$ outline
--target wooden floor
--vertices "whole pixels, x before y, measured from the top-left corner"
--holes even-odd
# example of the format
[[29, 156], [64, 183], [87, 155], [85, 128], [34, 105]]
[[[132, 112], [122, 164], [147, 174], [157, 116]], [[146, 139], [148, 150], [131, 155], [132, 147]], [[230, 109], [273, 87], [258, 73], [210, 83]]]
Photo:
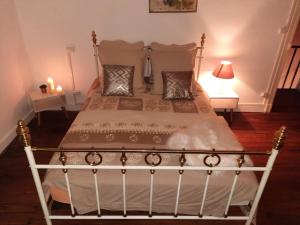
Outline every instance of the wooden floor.
[[[269, 114], [255, 113], [235, 113], [232, 129], [246, 149], [256, 150], [261, 149], [266, 150], [271, 148], [273, 133], [281, 125], [285, 125], [289, 128], [289, 132], [285, 147], [280, 154], [270, 178], [258, 210], [258, 214], [257, 221], [259, 225], [300, 225], [300, 113], [273, 113]], [[15, 139], [0, 158], [0, 225], [40, 225], [45, 224], [33, 181], [28, 165], [25, 154], [17, 140]], [[35, 121], [30, 122], [30, 126], [32, 133], [33, 145], [38, 146], [57, 146], [69, 126], [77, 113], [72, 113], [71, 118], [66, 122], [62, 113], [56, 112], [47, 112], [43, 114], [42, 127], [37, 127]], [[232, 224], [243, 224], [243, 222], [213, 222], [191, 221], [137, 221], [132, 220], [128, 221], [59, 221], [52, 223], [57, 225], [68, 224], [99, 224], [110, 225], [118, 223], [126, 224], [180, 224], [184, 225], [199, 224]], [[49, 157], [45, 156], [45, 161]]]

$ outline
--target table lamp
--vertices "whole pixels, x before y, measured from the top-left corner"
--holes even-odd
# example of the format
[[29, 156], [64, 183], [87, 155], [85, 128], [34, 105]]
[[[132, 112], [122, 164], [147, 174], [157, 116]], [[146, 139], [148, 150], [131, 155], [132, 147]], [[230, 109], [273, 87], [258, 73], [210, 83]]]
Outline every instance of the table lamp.
[[220, 78], [220, 86], [218, 92], [220, 93], [224, 93], [224, 84], [222, 80], [225, 79], [230, 79], [234, 78], [233, 68], [232, 67], [232, 63], [229, 61], [221, 61], [220, 63], [215, 69], [212, 73], [215, 77]]

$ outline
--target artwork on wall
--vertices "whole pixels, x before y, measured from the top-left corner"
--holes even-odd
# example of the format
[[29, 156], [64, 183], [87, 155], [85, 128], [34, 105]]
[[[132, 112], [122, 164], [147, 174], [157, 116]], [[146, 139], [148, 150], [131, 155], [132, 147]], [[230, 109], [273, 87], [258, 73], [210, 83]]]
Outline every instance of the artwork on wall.
[[166, 13], [181, 12], [179, 13], [186, 12], [196, 12], [197, 10], [197, 1], [199, 0], [149, 0], [149, 12], [152, 13]]

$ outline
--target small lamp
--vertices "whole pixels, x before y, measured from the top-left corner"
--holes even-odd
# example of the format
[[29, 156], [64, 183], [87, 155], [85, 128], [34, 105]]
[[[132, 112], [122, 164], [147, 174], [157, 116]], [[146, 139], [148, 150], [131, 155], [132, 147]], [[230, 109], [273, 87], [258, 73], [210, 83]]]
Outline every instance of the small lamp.
[[[234, 78], [233, 68], [232, 67], [232, 63], [229, 61], [221, 61], [220, 63], [215, 69], [212, 73], [215, 77], [222, 79], [230, 79]], [[219, 91], [220, 93], [224, 93], [224, 86], [223, 82], [220, 82], [220, 86]]]

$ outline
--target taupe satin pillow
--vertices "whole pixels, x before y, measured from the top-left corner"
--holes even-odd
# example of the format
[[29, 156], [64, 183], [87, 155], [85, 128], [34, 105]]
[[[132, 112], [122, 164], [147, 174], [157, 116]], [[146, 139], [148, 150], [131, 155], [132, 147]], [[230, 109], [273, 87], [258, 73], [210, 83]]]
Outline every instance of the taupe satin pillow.
[[133, 84], [134, 92], [144, 92], [144, 88], [143, 71], [145, 57], [144, 44], [142, 41], [131, 43], [119, 40], [113, 41], [104, 40], [100, 42], [98, 49], [99, 58], [102, 65], [119, 65], [134, 66], [134, 77]]
[[104, 72], [103, 70], [104, 80], [103, 91], [102, 95], [107, 96], [133, 96], [133, 84], [134, 70], [134, 66], [114, 65], [103, 65]]
[[163, 90], [162, 71], [190, 71], [194, 70], [196, 53], [197, 53], [197, 45], [194, 43], [183, 45], [164, 45], [156, 43], [151, 43], [151, 50], [150, 54], [152, 67], [153, 83], [151, 87], [151, 94], [163, 94]]
[[163, 98], [167, 100], [181, 100], [183, 99], [188, 100], [192, 100], [193, 96], [191, 90], [193, 75], [193, 71], [163, 71], [162, 73], [163, 85]]

